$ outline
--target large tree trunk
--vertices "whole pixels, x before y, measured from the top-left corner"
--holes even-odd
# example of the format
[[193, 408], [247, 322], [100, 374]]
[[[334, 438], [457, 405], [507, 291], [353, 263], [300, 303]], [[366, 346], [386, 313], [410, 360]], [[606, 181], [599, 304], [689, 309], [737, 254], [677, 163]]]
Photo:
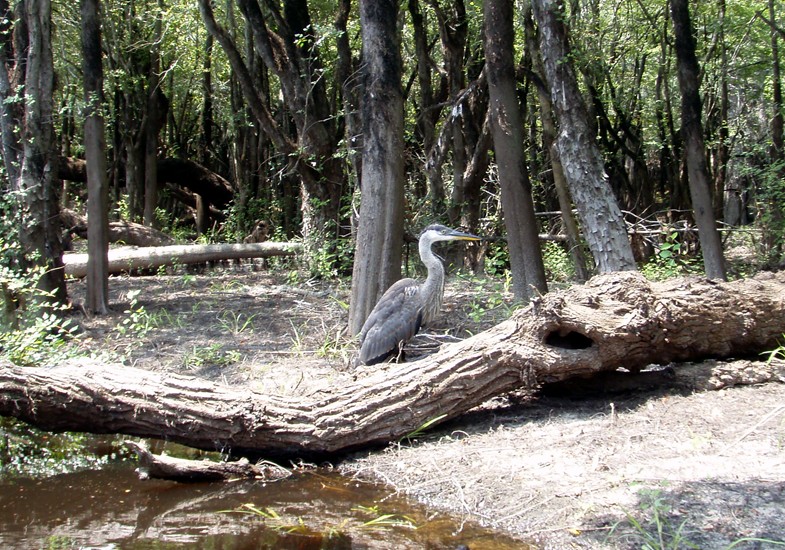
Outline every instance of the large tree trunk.
[[352, 334], [357, 334], [382, 293], [400, 278], [403, 237], [404, 195], [403, 137], [403, 95], [401, 87], [401, 63], [397, 25], [397, 3], [390, 0], [379, 1], [364, 0], [359, 4], [363, 39], [363, 60], [365, 67], [365, 83], [362, 107], [363, 131], [363, 153], [361, 186], [362, 192], [357, 244], [353, 273], [349, 327]]
[[548, 156], [552, 169], [553, 182], [557, 195], [564, 229], [567, 239], [568, 248], [574, 264], [577, 280], [584, 281], [589, 278], [589, 272], [579, 229], [573, 213], [573, 206], [567, 181], [556, 148], [557, 129], [553, 114], [552, 104], [546, 83], [545, 72], [540, 53], [530, 6], [526, 11], [524, 19], [526, 42], [526, 48], [531, 56], [534, 75], [533, 78], [537, 93], [542, 131], [543, 150]]
[[[248, 258], [260, 258], [278, 256], [292, 256], [301, 250], [301, 245], [296, 243], [265, 242], [259, 243], [191, 245], [176, 245], [140, 248], [130, 247], [109, 250], [108, 269], [110, 273], [118, 273], [136, 269], [151, 269], [174, 264], [192, 264], [213, 261]], [[85, 277], [87, 268], [87, 254], [65, 254], [65, 274], [72, 277]]]
[[104, 121], [102, 113], [105, 105], [103, 90], [103, 76], [100, 22], [98, 0], [81, 0], [83, 69], [84, 77], [85, 110], [84, 137], [87, 169], [88, 195], [87, 207], [89, 224], [87, 225], [88, 239], [87, 307], [91, 313], [104, 314], [108, 312], [108, 282], [108, 187], [106, 167]]
[[17, 417], [45, 429], [117, 433], [165, 439], [204, 449], [230, 449], [235, 453], [299, 456], [341, 454], [353, 449], [394, 441], [429, 422], [439, 422], [455, 417], [493, 397], [509, 391], [623, 368], [633, 371], [654, 363], [756, 355], [774, 347], [785, 330], [785, 271], [727, 283], [688, 277], [654, 284], [633, 271], [599, 276], [582, 286], [548, 294], [495, 327], [414, 363], [377, 365], [365, 376], [324, 393], [290, 397], [265, 395], [246, 388], [236, 388], [186, 376], [168, 375], [117, 365], [67, 363], [47, 368], [0, 366], [0, 414]]
[[564, 20], [563, 4], [557, 0], [532, 0], [532, 8], [541, 33], [541, 53], [554, 107], [559, 123], [559, 136], [557, 142], [560, 161], [583, 226], [584, 235], [600, 272], [637, 269], [620, 209], [610, 187], [604, 169], [602, 158], [589, 123], [588, 113], [579, 89], [573, 68]]
[[51, 41], [51, 0], [25, 0], [24, 4], [28, 37], [28, 46], [25, 71], [24, 92], [25, 111], [21, 137], [22, 158], [19, 189], [22, 199], [22, 210], [19, 239], [28, 260], [46, 268], [38, 283], [41, 288], [51, 292], [54, 299], [63, 303], [67, 297], [62, 260], [62, 246], [59, 230], [59, 190], [62, 184], [56, 179], [57, 155], [54, 144], [54, 125], [53, 98], [55, 80]]
[[673, 20], [678, 68], [678, 77], [682, 98], [682, 133], [684, 137], [689, 185], [693, 211], [698, 228], [706, 275], [711, 278], [724, 280], [726, 278], [722, 244], [717, 230], [710, 190], [709, 177], [701, 116], [702, 109], [699, 91], [699, 69], [690, 17], [688, 0], [671, 0], [671, 15]]
[[530, 184], [524, 158], [524, 133], [520, 105], [516, 91], [513, 56], [513, 0], [485, 0], [484, 11], [486, 68], [488, 76], [489, 104], [494, 148], [498, 167], [505, 224], [507, 232], [515, 295], [519, 300], [527, 301], [534, 295], [548, 292]]

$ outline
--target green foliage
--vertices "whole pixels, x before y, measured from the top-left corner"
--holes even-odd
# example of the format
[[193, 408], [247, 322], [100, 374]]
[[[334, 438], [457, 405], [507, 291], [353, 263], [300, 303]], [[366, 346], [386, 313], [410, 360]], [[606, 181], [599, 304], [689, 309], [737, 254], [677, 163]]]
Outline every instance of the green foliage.
[[128, 309], [124, 310], [125, 317], [115, 329], [122, 335], [132, 335], [138, 338], [143, 338], [149, 331], [155, 327], [155, 322], [153, 318], [139, 302], [138, 297], [141, 291], [137, 289], [128, 292], [129, 305]]
[[[768, 356], [767, 362], [771, 363], [770, 362], [775, 359], [780, 359], [785, 360], [785, 344], [784, 342], [770, 351], [761, 353], [761, 355]], [[785, 338], [785, 334], [783, 334], [783, 338]]]
[[258, 315], [247, 315], [240, 312], [236, 312], [229, 310], [225, 310], [218, 318], [219, 322], [224, 329], [234, 335], [238, 335], [244, 332], [254, 330], [254, 318]]
[[[642, 550], [664, 550], [695, 549], [700, 548], [689, 542], [685, 536], [686, 519], [676, 526], [672, 525], [667, 517], [672, 508], [661, 495], [659, 490], [644, 490], [639, 493], [641, 497], [641, 511], [647, 516], [646, 520], [641, 521], [629, 512], [624, 511], [631, 528], [621, 534], [620, 538], [626, 541], [631, 541]], [[621, 523], [617, 523], [611, 530], [609, 537], [618, 531]]]
[[651, 280], [661, 280], [689, 274], [699, 273], [701, 269], [699, 261], [687, 255], [686, 247], [680, 239], [679, 231], [672, 231], [664, 235], [664, 242], [657, 247], [655, 256], [641, 267], [641, 272]]
[[547, 278], [549, 281], [564, 282], [575, 280], [575, 268], [568, 252], [558, 242], [548, 241], [543, 244], [542, 248], [543, 260]]
[[335, 222], [330, 222], [322, 229], [313, 233], [309, 238], [309, 242], [305, 242], [306, 256], [309, 276], [318, 279], [335, 279], [342, 275], [351, 274], [354, 257], [354, 251], [353, 244], [350, 238], [336, 237]]
[[213, 344], [206, 346], [196, 346], [183, 357], [183, 364], [186, 368], [193, 369], [208, 366], [226, 366], [242, 361], [242, 354], [236, 350], [227, 350], [220, 344]]
[[[677, 524], [672, 523], [668, 516], [672, 512], [672, 507], [663, 496], [661, 491], [656, 489], [644, 489], [639, 492], [640, 500], [640, 508], [644, 518], [639, 519], [631, 513], [625, 510], [626, 522], [618, 522], [611, 529], [608, 535], [608, 539], [622, 541], [642, 550], [676, 550], [697, 549], [701, 547], [689, 541], [689, 534], [698, 530], [689, 528], [689, 516]], [[785, 542], [753, 537], [743, 537], [733, 542], [724, 549], [730, 550], [742, 544], [753, 542], [774, 546], [785, 547]]]
[[388, 527], [404, 527], [412, 529], [417, 529], [416, 522], [411, 517], [404, 515], [386, 513], [382, 513], [377, 505], [368, 507], [360, 505], [351, 508], [354, 511], [360, 512], [371, 517], [363, 523], [363, 527], [369, 528]]
[[448, 415], [443, 414], [435, 417], [425, 422], [421, 425], [411, 432], [402, 437], [401, 440], [411, 440], [422, 435], [423, 434], [434, 425], [439, 423], [441, 421]]
[[6, 475], [49, 476], [74, 471], [79, 469], [96, 467], [116, 458], [120, 449], [119, 445], [111, 445], [112, 451], [107, 454], [98, 455], [92, 450], [97, 447], [89, 445], [94, 437], [81, 433], [52, 433], [40, 431], [26, 424], [11, 418], [0, 418], [0, 478]]
[[492, 277], [504, 276], [510, 269], [510, 261], [508, 248], [505, 241], [495, 241], [490, 243], [486, 252], [485, 263], [485, 270], [486, 274]]
[[68, 307], [57, 302], [53, 294], [39, 287], [39, 282], [45, 273], [45, 269], [26, 258], [16, 237], [15, 223], [19, 223], [17, 212], [19, 208], [14, 207], [14, 196], [0, 201], [0, 305], [2, 309], [0, 320], [0, 354], [13, 363], [21, 365], [38, 365], [65, 357], [74, 351], [67, 344], [76, 334], [77, 327], [71, 320], [65, 318]]

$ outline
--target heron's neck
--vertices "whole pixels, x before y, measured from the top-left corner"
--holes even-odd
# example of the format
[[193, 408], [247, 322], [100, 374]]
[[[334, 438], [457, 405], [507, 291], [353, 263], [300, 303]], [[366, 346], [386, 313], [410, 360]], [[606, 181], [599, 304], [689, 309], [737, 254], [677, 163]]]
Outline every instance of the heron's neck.
[[445, 271], [442, 262], [433, 252], [430, 245], [426, 243], [420, 242], [419, 247], [419, 251], [423, 264], [427, 267], [428, 273], [422, 289], [423, 294], [427, 299], [429, 303], [426, 304], [425, 313], [425, 323], [438, 313], [441, 307], [443, 293], [444, 289]]

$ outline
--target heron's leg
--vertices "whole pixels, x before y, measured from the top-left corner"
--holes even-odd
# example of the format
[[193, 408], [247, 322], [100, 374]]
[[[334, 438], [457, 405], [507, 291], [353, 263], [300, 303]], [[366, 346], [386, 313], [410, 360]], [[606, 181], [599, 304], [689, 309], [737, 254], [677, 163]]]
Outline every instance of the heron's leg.
[[397, 348], [397, 353], [393, 354], [395, 355], [394, 362], [399, 363], [405, 362], [406, 353], [405, 352], [405, 341], [402, 340], [398, 343]]

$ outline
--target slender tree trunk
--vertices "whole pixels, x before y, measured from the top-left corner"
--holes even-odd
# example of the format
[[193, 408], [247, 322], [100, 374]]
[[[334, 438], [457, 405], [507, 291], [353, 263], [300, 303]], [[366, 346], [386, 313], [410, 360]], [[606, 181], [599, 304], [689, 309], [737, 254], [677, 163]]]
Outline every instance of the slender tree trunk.
[[81, 5], [83, 66], [85, 102], [86, 107], [84, 133], [84, 141], [87, 169], [88, 197], [88, 244], [87, 307], [92, 313], [107, 314], [108, 306], [108, 186], [106, 168], [104, 124], [103, 111], [105, 104], [103, 92], [103, 75], [99, 4], [99, 0], [82, 0]]
[[400, 278], [403, 235], [404, 191], [403, 140], [403, 96], [401, 81], [400, 39], [397, 26], [397, 0], [360, 0], [360, 14], [363, 40], [364, 90], [362, 105], [363, 131], [364, 136], [360, 215], [353, 275], [349, 327], [352, 334], [357, 334], [381, 294]]
[[[417, 116], [415, 130], [416, 142], [422, 145], [422, 151], [428, 154], [434, 146], [435, 134], [435, 120], [434, 113], [440, 110], [433, 107], [434, 95], [432, 81], [431, 58], [429, 54], [427, 27], [427, 12], [422, 11], [419, 0], [408, 0], [408, 9], [412, 23], [414, 39], [414, 44], [417, 67], [417, 80], [419, 92], [416, 109]], [[422, 177], [416, 177], [414, 195], [419, 200], [424, 199], [428, 191]], [[433, 172], [426, 170], [426, 177]], [[440, 173], [438, 185], [441, 185]], [[439, 197], [443, 200], [443, 191]]]
[[560, 127], [557, 145], [560, 161], [583, 226], [584, 235], [600, 272], [637, 269], [620, 209], [608, 183], [600, 153], [590, 126], [587, 111], [578, 87], [570, 56], [566, 29], [563, 22], [564, 12], [561, 0], [532, 0], [533, 12], [540, 29], [541, 53], [554, 107]]
[[356, 78], [348, 30], [347, 26], [351, 10], [351, 0], [340, 0], [335, 20], [334, 25], [339, 34], [337, 41], [337, 49], [338, 57], [336, 65], [336, 75], [340, 84], [344, 122], [344, 138], [349, 156], [349, 162], [352, 168], [349, 180], [353, 187], [358, 186], [362, 168], [361, 158], [362, 154], [361, 128], [362, 124], [359, 113], [358, 83]]
[[[773, 107], [774, 111], [771, 122], [772, 142], [771, 159], [774, 163], [785, 160], [785, 125], [783, 121], [783, 109], [784, 111], [781, 77], [781, 70], [779, 58], [779, 34], [773, 26], [771, 31], [772, 59]], [[771, 230], [767, 232], [767, 246], [775, 258], [781, 254], [785, 238], [785, 207], [782, 203], [782, 193], [774, 193], [772, 197], [768, 199], [769, 205]], [[777, 21], [774, 0], [768, 0], [768, 7], [769, 17], [772, 25], [776, 26]], [[785, 168], [779, 168], [780, 187], [785, 179]]]
[[209, 160], [213, 145], [213, 128], [214, 124], [213, 115], [212, 60], [212, 55], [214, 39], [213, 35], [208, 34], [205, 40], [204, 53], [202, 83], [202, 111], [200, 117], [200, 134], [198, 155], [200, 163], [206, 167], [210, 166]]
[[682, 98], [682, 131], [686, 148], [689, 185], [695, 219], [698, 226], [706, 276], [712, 279], [726, 279], [722, 246], [715, 220], [710, 191], [709, 177], [701, 118], [701, 102], [699, 92], [699, 70], [690, 18], [688, 0], [671, 0], [671, 14], [674, 26], [679, 82]]
[[[15, 14], [8, 4], [8, 0], [1, 0], [0, 5], [0, 139], [2, 143], [0, 149], [8, 182], [13, 185], [19, 181], [21, 164], [19, 128], [23, 117], [22, 106], [19, 102], [14, 100], [18, 85], [15, 81], [21, 71], [17, 61], [17, 55], [25, 53], [15, 51], [13, 41]], [[7, 186], [1, 186], [0, 190], [6, 192], [10, 190]]]
[[486, 68], [488, 76], [489, 104], [493, 140], [500, 180], [502, 204], [507, 235], [513, 279], [514, 293], [518, 299], [527, 301], [537, 293], [547, 293], [547, 286], [539, 241], [539, 234], [524, 156], [524, 137], [522, 116], [515, 87], [513, 53], [513, 0], [486, 0], [484, 4], [484, 21]]
[[158, 205], [158, 183], [157, 170], [158, 140], [160, 131], [166, 119], [166, 111], [162, 107], [162, 101], [163, 93], [160, 89], [160, 45], [162, 34], [163, 0], [158, 0], [158, 13], [156, 18], [153, 42], [151, 53], [151, 63], [148, 77], [147, 98], [147, 123], [145, 129], [144, 170], [144, 224], [152, 227], [156, 226], [155, 212]]

